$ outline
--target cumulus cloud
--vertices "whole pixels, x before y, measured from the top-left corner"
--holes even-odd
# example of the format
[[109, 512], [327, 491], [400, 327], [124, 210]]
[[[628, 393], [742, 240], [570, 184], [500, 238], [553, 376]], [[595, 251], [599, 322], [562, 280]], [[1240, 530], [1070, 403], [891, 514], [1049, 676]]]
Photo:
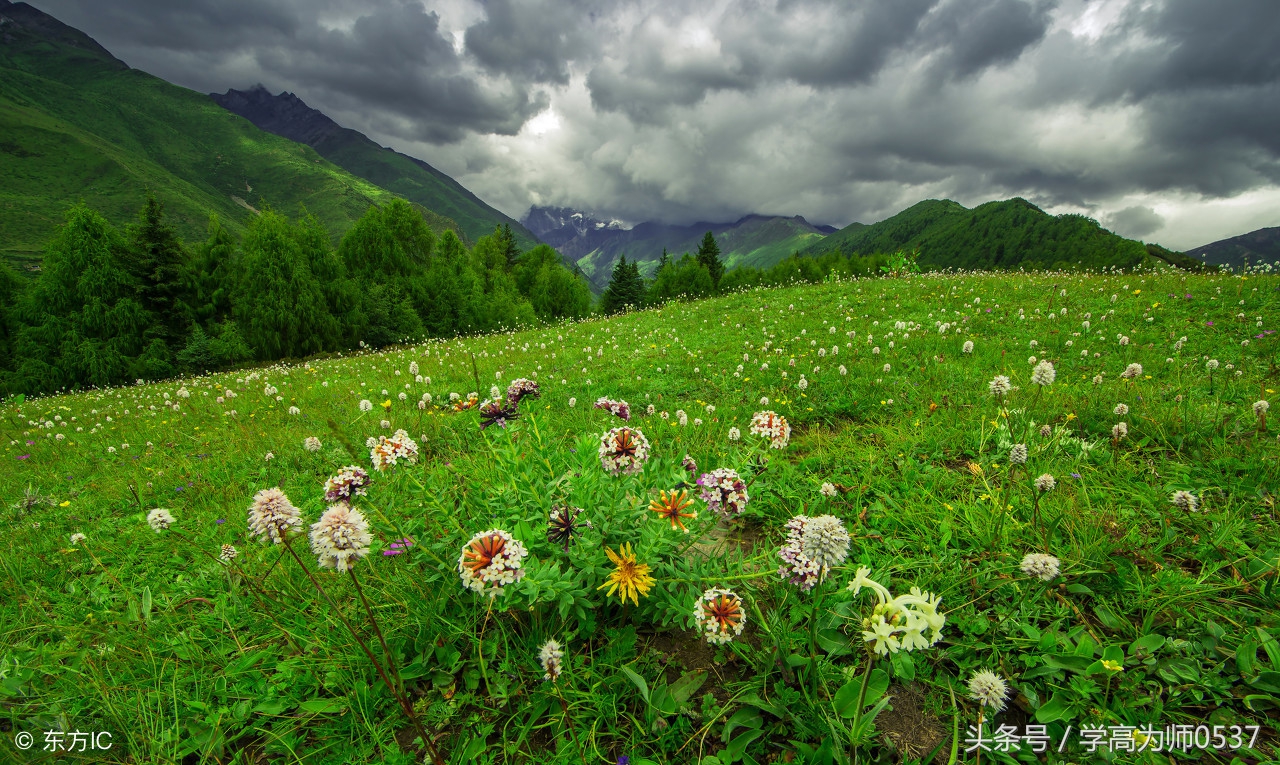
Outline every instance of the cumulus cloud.
[[949, 197], [968, 205], [1018, 194], [1053, 212], [1083, 212], [1125, 233], [1183, 249], [1242, 231], [1222, 230], [1222, 204], [1237, 212], [1230, 220], [1280, 224], [1266, 207], [1280, 192], [1280, 123], [1280, 4], [1270, 0], [1233, 0], [1225, 5], [1191, 0], [374, 0], [114, 0], [35, 0], [35, 5], [86, 31], [128, 63], [199, 91], [220, 91], [261, 81], [274, 90], [289, 89], [336, 120], [439, 167], [507, 213], [519, 216], [531, 203], [574, 206], [621, 219], [685, 222], [734, 218], [745, 213], [800, 214], [822, 223], [872, 222], [929, 197]]

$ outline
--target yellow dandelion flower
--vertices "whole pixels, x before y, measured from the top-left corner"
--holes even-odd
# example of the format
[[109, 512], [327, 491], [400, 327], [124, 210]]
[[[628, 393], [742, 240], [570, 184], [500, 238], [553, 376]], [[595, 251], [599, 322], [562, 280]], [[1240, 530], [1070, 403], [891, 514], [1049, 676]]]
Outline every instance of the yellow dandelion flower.
[[637, 563], [630, 543], [622, 543], [617, 553], [606, 547], [606, 554], [616, 567], [610, 574], [605, 583], [596, 589], [609, 588], [606, 597], [613, 596], [616, 590], [623, 604], [629, 597], [638, 607], [638, 595], [647, 596], [650, 589], [656, 580], [649, 575], [650, 567], [646, 564]]

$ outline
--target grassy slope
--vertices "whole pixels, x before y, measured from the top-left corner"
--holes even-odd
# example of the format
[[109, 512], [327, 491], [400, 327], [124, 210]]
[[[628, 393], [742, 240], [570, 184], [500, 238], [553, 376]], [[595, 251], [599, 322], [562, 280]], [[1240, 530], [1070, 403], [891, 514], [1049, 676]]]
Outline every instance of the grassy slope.
[[[1268, 361], [1276, 355], [1277, 277], [1047, 274], [954, 276], [853, 282], [755, 292], [574, 325], [412, 347], [401, 351], [187, 380], [191, 399], [178, 399], [179, 382], [9, 404], [0, 410], [7, 552], [0, 570], [0, 646], [11, 670], [3, 686], [14, 730], [40, 730], [57, 713], [82, 730], [112, 730], [120, 759], [173, 762], [189, 752], [307, 762], [382, 762], [407, 724], [357, 647], [295, 562], [245, 538], [244, 512], [256, 490], [281, 485], [311, 523], [322, 510], [321, 482], [345, 463], [368, 464], [364, 438], [380, 434], [379, 417], [423, 437], [423, 461], [379, 476], [360, 505], [373, 519], [375, 551], [357, 567], [388, 639], [407, 667], [425, 720], [454, 758], [471, 743], [494, 762], [579, 763], [559, 710], [563, 693], [577, 734], [607, 761], [680, 762], [720, 750], [730, 715], [762, 734], [745, 749], [754, 759], [806, 760], [790, 742], [830, 739], [831, 702], [813, 703], [779, 672], [773, 638], [806, 663], [810, 595], [799, 597], [775, 575], [783, 522], [796, 513], [838, 515], [855, 535], [848, 567], [836, 570], [834, 592], [863, 564], [896, 593], [915, 585], [940, 594], [947, 621], [942, 644], [877, 668], [895, 673], [895, 714], [880, 717], [868, 749], [894, 736], [926, 751], [951, 724], [949, 686], [961, 704], [959, 730], [977, 722], [962, 685], [976, 669], [994, 669], [1016, 686], [995, 724], [1018, 724], [1052, 699], [1066, 717], [1049, 725], [1055, 742], [1066, 725], [1263, 724], [1254, 762], [1277, 758], [1277, 722], [1258, 710], [1279, 692], [1276, 489], [1280, 476], [1274, 417], [1263, 432], [1249, 407], [1268, 390]], [[679, 459], [748, 472], [761, 446], [745, 431], [762, 395], [796, 427], [791, 442], [753, 482], [743, 524], [720, 527], [700, 500], [690, 537], [674, 532], [643, 509], [653, 492], [685, 478]], [[474, 531], [507, 527], [532, 550], [528, 580], [570, 589], [567, 617], [545, 602], [529, 612], [524, 584], [491, 603], [458, 586], [456, 556]], [[414, 408], [419, 396], [474, 390], [473, 357], [481, 383], [537, 374], [544, 390], [510, 429], [478, 432], [475, 415]], [[601, 394], [628, 399], [655, 455], [640, 477], [612, 480], [598, 470], [596, 433], [620, 423], [588, 405]], [[694, 595], [723, 584], [759, 603], [770, 630], [750, 610], [744, 636], [725, 649], [711, 649], [687, 628]], [[595, 590], [609, 570], [602, 548], [630, 540], [659, 581], [637, 610]], [[856, 685], [863, 659], [838, 630], [824, 637], [821, 698]], [[688, 700], [699, 720], [646, 706], [624, 666], [656, 688], [681, 676], [709, 679]], [[595, 526], [565, 555], [543, 541], [547, 511], [562, 500], [585, 508]], [[568, 670], [553, 693], [536, 661], [538, 646], [549, 637], [566, 645]], [[1020, 557], [1046, 548], [1062, 560], [1063, 575], [1047, 585], [1018, 573]], [[239, 571], [265, 580], [271, 606], [211, 557], [224, 542], [240, 547]], [[348, 577], [316, 572], [351, 620], [365, 621]], [[1028, 354], [1055, 360], [1058, 380], [1044, 391], [1029, 383]], [[161, 536], [146, 527], [143, 510], [171, 507], [178, 526]], [[996, 373], [1018, 385], [1003, 415], [986, 388]], [[1001, 431], [1031, 446], [1027, 466], [1011, 469]], [[1201, 513], [1184, 513], [1168, 502], [1175, 489], [1201, 496]], [[405, 534], [420, 542], [408, 556], [377, 553]], [[873, 597], [826, 599], [865, 616]], [[51, 503], [9, 508], [29, 487]], [[1055, 474], [1057, 488], [1036, 496], [1032, 477]], [[388, 400], [389, 412], [361, 413], [359, 399]], [[1118, 376], [1133, 361], [1146, 368], [1132, 383]], [[817, 492], [822, 481], [845, 487], [831, 500]], [[1111, 426], [1126, 420], [1130, 435], [1113, 444]], [[306, 435], [325, 442], [316, 454], [302, 449]], [[961, 331], [938, 335], [934, 322], [953, 322]], [[1097, 670], [1107, 656], [1123, 671]], [[643, 414], [648, 403], [672, 418]], [[1223, 364], [1211, 377], [1203, 358]]]
[[486, 204], [452, 178], [427, 164], [379, 145], [354, 130], [345, 129], [314, 148], [327, 159], [351, 173], [389, 190], [455, 221], [466, 239], [472, 241], [492, 233], [495, 227], [504, 224], [510, 225], [522, 249], [530, 249], [538, 243], [536, 238], [518, 222]]
[[[70, 204], [83, 200], [119, 225], [132, 219], [149, 189], [162, 199], [181, 234], [188, 239], [202, 238], [211, 212], [238, 226], [252, 213], [234, 197], [257, 209], [269, 204], [293, 214], [303, 205], [339, 235], [372, 204], [390, 199], [390, 193], [329, 163], [311, 149], [261, 131], [210, 102], [205, 96], [124, 66], [100, 52], [37, 37], [13, 28], [18, 41], [0, 48], [0, 178], [0, 205], [7, 221], [0, 234], [0, 252], [21, 258], [36, 258]], [[443, 217], [433, 216], [434, 226], [449, 225]]]
[[1078, 264], [1095, 268], [1106, 266], [1132, 267], [1140, 263], [1154, 264], [1156, 260], [1184, 265], [1192, 263], [1180, 255], [1163, 250], [1149, 256], [1142, 243], [1116, 236], [1085, 217], [1072, 215], [1050, 216], [1021, 198], [985, 203], [970, 210], [951, 200], [927, 200], [874, 225], [854, 224], [808, 247], [808, 255], [834, 251], [866, 254], [920, 248], [922, 266], [970, 269], [1033, 267], [1038, 268], [1067, 268]]

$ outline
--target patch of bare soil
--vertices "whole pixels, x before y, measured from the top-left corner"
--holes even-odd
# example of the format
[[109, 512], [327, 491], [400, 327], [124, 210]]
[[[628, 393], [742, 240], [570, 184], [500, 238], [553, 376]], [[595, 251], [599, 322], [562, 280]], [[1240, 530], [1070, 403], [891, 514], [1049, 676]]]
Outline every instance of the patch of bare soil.
[[[918, 684], [912, 683], [905, 685], [893, 685], [888, 692], [892, 697], [891, 705], [877, 716], [875, 722], [876, 727], [896, 751], [899, 762], [919, 761], [926, 757], [942, 742], [949, 732], [946, 725], [940, 719], [925, 711], [923, 694]], [[947, 752], [940, 751], [933, 761], [937, 763], [945, 763], [949, 755], [949, 747]]]

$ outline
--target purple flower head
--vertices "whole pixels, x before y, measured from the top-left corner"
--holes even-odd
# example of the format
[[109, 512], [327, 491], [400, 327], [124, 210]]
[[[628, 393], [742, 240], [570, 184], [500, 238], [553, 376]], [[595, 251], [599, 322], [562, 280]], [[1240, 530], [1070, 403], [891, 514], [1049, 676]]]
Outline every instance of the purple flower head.
[[23, 455], [18, 455], [17, 458], [19, 460], [26, 460], [30, 458], [30, 454], [25, 454]]
[[1212, 321], [1207, 321], [1205, 322], [1206, 326], [1214, 326], [1214, 322]]
[[630, 760], [629, 756], [623, 755], [617, 759], [617, 765], [630, 765]]
[[1076, 479], [1080, 479], [1081, 475], [1078, 473], [1072, 473], [1071, 476]]
[[220, 518], [216, 520], [216, 524], [221, 525], [225, 523], [226, 519], [224, 518]]
[[383, 556], [396, 556], [406, 551], [414, 544], [412, 540], [408, 538], [402, 538], [389, 544], [387, 549], [383, 550]]
[[26, 445], [30, 446], [35, 444], [34, 440], [27, 440], [26, 443]]

